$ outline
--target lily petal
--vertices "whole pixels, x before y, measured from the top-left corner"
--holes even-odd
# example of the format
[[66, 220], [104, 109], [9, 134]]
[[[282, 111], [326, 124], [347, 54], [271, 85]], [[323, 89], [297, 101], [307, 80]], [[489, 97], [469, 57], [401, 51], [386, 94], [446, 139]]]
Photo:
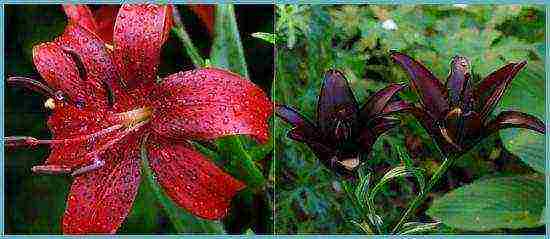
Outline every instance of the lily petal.
[[365, 104], [361, 110], [361, 121], [366, 121], [375, 116], [383, 112], [388, 104], [391, 98], [399, 91], [403, 89], [405, 85], [399, 84], [390, 84], [390, 85], [378, 91], [374, 94], [370, 96]]
[[470, 63], [468, 59], [464, 57], [460, 56], [454, 56], [451, 62], [451, 69], [450, 74], [447, 80], [446, 87], [449, 91], [449, 96], [450, 104], [454, 107], [459, 107], [463, 100], [466, 87], [469, 83], [470, 79]]
[[207, 28], [208, 32], [211, 34], [215, 33], [214, 32], [215, 11], [215, 5], [199, 4], [197, 5], [187, 5], [190, 9], [191, 11], [195, 13]]
[[108, 44], [112, 44], [113, 40], [114, 27], [116, 18], [118, 13], [119, 7], [118, 5], [104, 5], [98, 9], [93, 12], [94, 18], [97, 24], [97, 29], [95, 33], [102, 38], [104, 42]]
[[408, 110], [409, 110], [415, 106], [405, 101], [400, 101], [402, 100], [398, 101], [395, 101], [390, 103], [386, 105], [382, 112], [382, 114], [390, 114], [394, 113], [405, 112]]
[[196, 151], [190, 146], [186, 144], [178, 144], [153, 140], [148, 143], [148, 150], [150, 166], [154, 172], [158, 181], [162, 186], [169, 197], [180, 206], [199, 217], [211, 220], [216, 220], [225, 216], [229, 209], [230, 203], [234, 195], [245, 187], [245, 185], [228, 174], [224, 172], [208, 159]]
[[97, 24], [92, 13], [91, 9], [87, 6], [78, 4], [79, 5], [68, 4], [64, 4], [63, 9], [68, 18], [68, 22], [74, 24], [79, 25], [85, 28], [91, 32], [96, 32], [97, 28]]
[[82, 77], [86, 77], [85, 70], [78, 66], [76, 61], [81, 61], [69, 52], [64, 51], [61, 47], [54, 43], [43, 43], [33, 47], [33, 60], [37, 70], [45, 80], [49, 86], [66, 94], [71, 102], [75, 103], [81, 107], [97, 105], [101, 106], [105, 104], [102, 100], [105, 92], [95, 88], [94, 83], [83, 80]]
[[269, 137], [269, 129], [267, 121], [272, 113], [272, 104], [263, 91], [251, 82], [235, 74], [225, 70], [212, 68], [204, 68], [191, 71], [181, 72], [168, 76], [157, 88], [154, 97], [161, 100], [156, 101], [151, 121], [151, 128], [158, 134], [164, 137], [180, 139], [213, 139], [224, 136], [239, 134], [249, 135], [261, 142], [266, 142]]
[[105, 160], [105, 165], [101, 168], [88, 172], [76, 177], [72, 185], [67, 201], [67, 205], [63, 219], [63, 233], [67, 234], [110, 233], [112, 234], [116, 232], [128, 214], [135, 198], [140, 180], [140, 163], [139, 146], [135, 140], [129, 140], [132, 142], [127, 142], [131, 149], [123, 153], [123, 156], [118, 158], [114, 156]]
[[66, 28], [64, 34], [56, 40], [57, 44], [62, 47], [65, 52], [71, 52], [77, 60], [81, 62], [85, 74], [82, 80], [91, 86], [95, 94], [94, 101], [104, 106], [108, 103], [108, 90], [116, 90], [115, 95], [121, 96], [122, 92], [121, 84], [114, 63], [108, 53], [104, 42], [98, 36], [79, 25], [73, 24], [69, 24]]
[[383, 134], [389, 130], [399, 125], [400, 121], [394, 118], [388, 117], [376, 117], [369, 122], [366, 126], [362, 128], [359, 138], [359, 142], [361, 146], [361, 150], [364, 152], [368, 152], [370, 153], [373, 146], [378, 138]]
[[517, 74], [520, 70], [524, 68], [527, 63], [526, 61], [522, 61], [518, 63], [511, 63], [495, 71], [485, 78], [475, 89], [474, 94], [476, 106], [476, 111], [480, 113], [480, 116], [483, 122], [485, 121], [494, 109], [504, 94], [504, 93], [510, 84], [512, 80]]
[[[74, 106], [66, 104], [64, 105], [56, 106], [48, 120], [48, 127], [51, 131], [53, 140], [67, 140], [66, 143], [62, 143], [50, 144], [51, 152], [47, 160], [47, 165], [61, 165], [73, 168], [90, 163], [91, 158], [86, 157], [86, 154], [90, 152], [90, 147], [102, 144], [108, 141], [115, 132], [115, 128], [111, 128], [112, 130], [104, 130], [110, 127], [110, 123], [108, 119], [102, 111], [90, 110], [83, 110], [79, 109]], [[70, 142], [68, 139], [76, 139], [81, 138], [82, 140]], [[102, 137], [89, 137], [93, 135], [99, 136], [100, 132]]]
[[543, 121], [532, 115], [516, 111], [503, 111], [492, 121], [488, 123], [488, 130], [491, 134], [501, 129], [510, 128], [523, 128], [532, 130], [540, 133], [545, 135], [545, 125]]
[[391, 52], [391, 58], [407, 71], [411, 79], [411, 86], [418, 91], [422, 103], [430, 114], [437, 119], [444, 117], [449, 108], [447, 100], [447, 93], [441, 82], [423, 65], [409, 56], [399, 52]]
[[[292, 133], [288, 135], [299, 138], [306, 138], [315, 139], [319, 136], [317, 127], [311, 122], [294, 109], [285, 105], [277, 104], [275, 108], [275, 113], [281, 118], [285, 121], [293, 126]], [[291, 138], [300, 141], [304, 141], [295, 138]]]
[[320, 126], [326, 136], [332, 135], [337, 124], [341, 121], [348, 125], [355, 125], [358, 118], [359, 109], [358, 104], [348, 83], [343, 73], [337, 70], [330, 70], [325, 73], [323, 83], [318, 101], [317, 110], [318, 125]]
[[141, 5], [125, 4], [119, 10], [114, 28], [114, 32], [113, 41], [114, 45], [113, 56], [122, 79], [131, 90], [142, 84], [153, 84], [156, 76], [160, 59], [161, 48], [168, 37], [171, 24], [172, 15], [170, 6], [164, 5], [140, 4]]

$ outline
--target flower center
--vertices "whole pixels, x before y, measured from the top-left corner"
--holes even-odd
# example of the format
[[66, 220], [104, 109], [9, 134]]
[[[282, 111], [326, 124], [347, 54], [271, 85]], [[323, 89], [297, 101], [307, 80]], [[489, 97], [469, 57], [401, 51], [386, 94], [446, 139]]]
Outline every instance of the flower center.
[[148, 107], [144, 107], [136, 109], [133, 110], [115, 114], [112, 119], [115, 122], [117, 122], [123, 125], [127, 128], [130, 128], [142, 122], [147, 121], [151, 118], [152, 112], [152, 108]]

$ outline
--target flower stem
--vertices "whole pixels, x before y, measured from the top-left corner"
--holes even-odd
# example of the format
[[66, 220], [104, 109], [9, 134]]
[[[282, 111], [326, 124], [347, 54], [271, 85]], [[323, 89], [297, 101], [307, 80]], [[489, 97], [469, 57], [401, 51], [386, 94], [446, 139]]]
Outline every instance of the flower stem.
[[411, 214], [415, 212], [419, 205], [425, 200], [427, 195], [431, 190], [433, 186], [438, 183], [439, 179], [443, 176], [450, 166], [454, 160], [451, 158], [445, 157], [443, 162], [431, 178], [426, 187], [409, 205], [409, 206], [405, 212], [402, 216], [400, 220], [393, 229], [391, 233], [396, 233], [399, 229], [405, 222]]
[[204, 67], [205, 62], [201, 56], [197, 48], [195, 47], [186, 31], [181, 19], [179, 12], [174, 5], [173, 10], [174, 27], [172, 29], [176, 36], [181, 40], [184, 45], [185, 50], [191, 59], [195, 67], [198, 68]]

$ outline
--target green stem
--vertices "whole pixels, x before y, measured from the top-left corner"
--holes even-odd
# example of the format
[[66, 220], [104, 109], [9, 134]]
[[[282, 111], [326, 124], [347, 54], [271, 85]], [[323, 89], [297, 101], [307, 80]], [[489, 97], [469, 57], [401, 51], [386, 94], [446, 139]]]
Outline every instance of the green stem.
[[193, 64], [196, 68], [200, 68], [204, 66], [205, 62], [201, 56], [199, 52], [192, 42], [187, 32], [186, 31], [181, 19], [180, 15], [176, 7], [174, 7], [173, 10], [174, 27], [172, 29], [176, 35], [182, 42], [184, 46], [185, 50], [191, 59]]
[[444, 161], [431, 178], [426, 187], [413, 201], [402, 216], [400, 220], [393, 229], [391, 233], [396, 233], [399, 229], [405, 222], [411, 214], [415, 212], [418, 207], [425, 199], [429, 191], [431, 191], [432, 187], [436, 185], [439, 180], [445, 173], [453, 162], [453, 158], [448, 158], [446, 156]]
[[241, 175], [242, 178], [251, 189], [259, 189], [265, 185], [265, 179], [261, 170], [257, 166], [254, 161], [249, 154], [244, 148], [240, 138], [238, 137], [231, 137], [218, 140], [220, 149], [224, 155], [225, 158], [230, 159], [230, 168], [234, 170], [237, 174]]

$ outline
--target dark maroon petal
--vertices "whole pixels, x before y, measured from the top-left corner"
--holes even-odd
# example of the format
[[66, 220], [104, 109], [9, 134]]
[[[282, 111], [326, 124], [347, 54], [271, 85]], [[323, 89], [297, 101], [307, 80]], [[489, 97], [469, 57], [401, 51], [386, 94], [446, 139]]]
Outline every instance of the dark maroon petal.
[[447, 80], [446, 86], [448, 90], [449, 96], [449, 100], [452, 107], [459, 107], [464, 99], [464, 92], [466, 89], [466, 87], [469, 83], [471, 74], [470, 73], [470, 63], [468, 59], [464, 57], [460, 56], [454, 56], [451, 62], [451, 69], [450, 74]]
[[127, 84], [130, 89], [134, 89], [142, 84], [153, 84], [156, 79], [156, 75], [160, 61], [161, 48], [168, 37], [171, 24], [171, 7], [166, 5], [138, 4], [125, 4], [120, 9], [118, 13], [114, 28], [113, 45], [114, 43], [113, 57], [123, 81]]
[[126, 143], [129, 149], [120, 153], [122, 154], [109, 153], [110, 157], [104, 159], [106, 164], [101, 168], [85, 173], [80, 176], [76, 177], [71, 187], [67, 200], [67, 204], [63, 220], [63, 233], [71, 234], [115, 233], [123, 222], [130, 211], [135, 198], [140, 180], [140, 163], [139, 144], [133, 139]]
[[152, 129], [160, 135], [164, 137], [179, 139], [213, 139], [229, 135], [242, 134], [251, 136], [261, 142], [266, 142], [269, 137], [269, 128], [267, 120], [271, 116], [273, 107], [269, 99], [264, 92], [250, 81], [243, 78], [238, 75], [225, 70], [212, 68], [204, 68], [190, 71], [176, 73], [164, 79], [162, 83], [158, 85], [155, 94], [155, 104], [151, 122]]
[[449, 108], [446, 90], [442, 84], [427, 68], [417, 61], [402, 53], [392, 51], [391, 56], [393, 60], [406, 70], [411, 79], [411, 86], [417, 91], [426, 110], [435, 117], [439, 119], [444, 117]]
[[488, 123], [488, 129], [491, 134], [501, 129], [510, 128], [523, 128], [532, 130], [540, 133], [545, 135], [545, 126], [544, 122], [540, 120], [536, 117], [528, 114], [516, 111], [503, 111], [492, 121]]
[[405, 101], [395, 101], [386, 105], [386, 106], [382, 112], [382, 114], [390, 114], [395, 113], [406, 112], [411, 109], [415, 106]]
[[276, 103], [275, 109], [275, 113], [282, 119], [293, 126], [312, 126], [312, 123], [298, 112], [292, 108], [285, 105], [277, 104]]
[[230, 202], [237, 192], [243, 189], [245, 185], [220, 169], [211, 161], [188, 145], [157, 141], [149, 141], [147, 146], [150, 166], [155, 174], [156, 178], [167, 194], [176, 204], [199, 217], [211, 220], [216, 220], [225, 216], [229, 210]]
[[520, 70], [524, 68], [527, 63], [526, 61], [522, 61], [518, 63], [511, 63], [495, 71], [485, 78], [476, 88], [474, 92], [475, 101], [476, 107], [476, 111], [480, 113], [480, 116], [483, 122], [484, 122], [494, 109], [504, 94], [504, 93], [510, 84], [512, 80], [517, 74]]
[[317, 110], [318, 125], [322, 128], [326, 135], [331, 135], [339, 120], [350, 125], [354, 125], [358, 117], [358, 111], [359, 113], [358, 105], [351, 89], [344, 75], [340, 71], [334, 70], [330, 70], [325, 73], [323, 83], [318, 101]]
[[361, 110], [361, 120], [364, 121], [368, 120], [372, 117], [374, 117], [383, 112], [391, 98], [395, 94], [399, 91], [404, 88], [405, 85], [399, 84], [390, 84], [390, 85], [378, 91], [374, 94], [370, 96], [365, 104]]
[[360, 134], [359, 139], [359, 143], [361, 146], [363, 151], [369, 153], [377, 139], [383, 134], [389, 130], [399, 125], [400, 121], [394, 118], [388, 117], [378, 117], [371, 120], [367, 126], [363, 127]]

